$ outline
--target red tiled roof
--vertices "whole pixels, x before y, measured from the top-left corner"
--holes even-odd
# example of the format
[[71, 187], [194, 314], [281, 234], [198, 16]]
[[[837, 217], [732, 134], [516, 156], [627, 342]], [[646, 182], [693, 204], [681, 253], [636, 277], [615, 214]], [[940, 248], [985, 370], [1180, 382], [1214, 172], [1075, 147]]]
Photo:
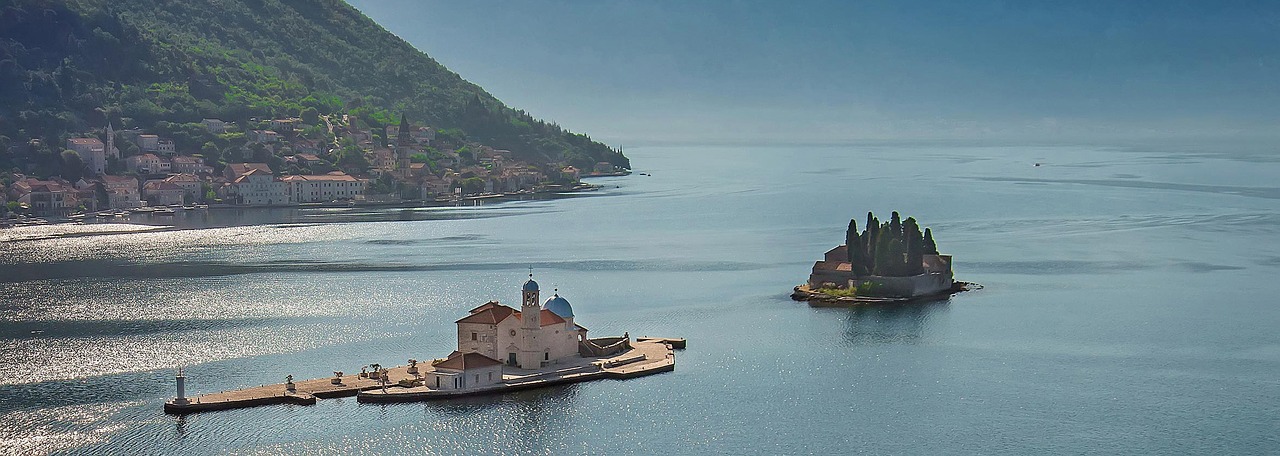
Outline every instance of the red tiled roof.
[[488, 309], [492, 307], [502, 305], [497, 301], [491, 301], [472, 309], [467, 313], [472, 314]]
[[234, 174], [238, 175], [243, 174], [253, 169], [261, 170], [270, 173], [271, 171], [269, 165], [265, 163], [233, 163], [226, 166], [231, 169]]
[[[562, 324], [566, 322], [562, 317], [546, 309], [542, 309], [540, 313], [540, 326], [547, 326], [555, 324]], [[515, 316], [517, 319], [522, 320], [521, 312], [516, 312]]]
[[455, 370], [463, 370], [502, 365], [502, 362], [479, 353], [462, 353], [458, 351], [454, 351], [443, 361], [433, 364], [434, 367], [439, 368]]
[[514, 314], [518, 316], [519, 312], [512, 308], [504, 305], [494, 303], [494, 306], [481, 310], [475, 312], [468, 316], [456, 321], [458, 323], [497, 324]]

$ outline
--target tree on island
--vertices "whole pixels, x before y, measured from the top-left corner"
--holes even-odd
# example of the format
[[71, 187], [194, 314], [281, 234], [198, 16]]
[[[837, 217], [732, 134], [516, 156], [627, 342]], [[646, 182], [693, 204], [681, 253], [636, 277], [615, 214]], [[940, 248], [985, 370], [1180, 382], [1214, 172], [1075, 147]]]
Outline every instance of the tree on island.
[[923, 258], [924, 254], [937, 254], [937, 249], [929, 229], [925, 229], [922, 233], [918, 223], [912, 216], [903, 220], [898, 212], [893, 212], [889, 222], [882, 223], [872, 213], [868, 211], [866, 228], [859, 234], [856, 221], [851, 219], [846, 235], [847, 258], [851, 265], [851, 272], [857, 276], [873, 275], [888, 276], [912, 276], [924, 273]]

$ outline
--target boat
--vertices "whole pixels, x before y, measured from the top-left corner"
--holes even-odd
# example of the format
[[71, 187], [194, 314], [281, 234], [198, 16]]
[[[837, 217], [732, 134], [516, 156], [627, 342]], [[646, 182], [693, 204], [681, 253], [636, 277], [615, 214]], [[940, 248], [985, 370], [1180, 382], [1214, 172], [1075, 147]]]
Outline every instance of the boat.
[[182, 209], [186, 211], [191, 211], [196, 209], [196, 207], [194, 206], [182, 206]]
[[157, 209], [146, 206], [134, 208], [129, 211], [135, 213], [147, 213], [147, 214], [156, 212]]
[[163, 208], [154, 211], [154, 215], [165, 216], [172, 216], [176, 213], [173, 209], [167, 208]]

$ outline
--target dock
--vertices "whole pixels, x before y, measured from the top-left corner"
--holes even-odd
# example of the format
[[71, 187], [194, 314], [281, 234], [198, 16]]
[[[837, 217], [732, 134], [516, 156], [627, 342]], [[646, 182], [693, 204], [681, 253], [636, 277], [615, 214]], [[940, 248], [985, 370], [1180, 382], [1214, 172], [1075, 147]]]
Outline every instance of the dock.
[[686, 348], [686, 340], [683, 338], [673, 338], [651, 337], [636, 337], [637, 342], [656, 342], [668, 344], [675, 349], [682, 350]]
[[339, 383], [334, 383], [335, 377], [330, 377], [295, 381], [292, 390], [284, 383], [207, 394], [181, 400], [171, 399], [164, 404], [164, 412], [179, 415], [203, 412], [282, 404], [313, 405], [320, 399], [356, 396], [358, 401], [364, 403], [414, 402], [468, 396], [505, 393], [514, 391], [602, 379], [626, 379], [673, 371], [675, 366], [674, 344], [669, 341], [678, 340], [682, 348], [684, 339], [656, 338], [644, 338], [636, 340], [631, 349], [613, 356], [597, 358], [583, 357], [572, 362], [552, 365], [542, 369], [526, 370], [509, 367], [503, 368], [503, 382], [488, 387], [453, 390], [437, 390], [422, 386], [401, 386], [401, 381], [408, 385], [420, 381], [432, 368], [429, 362], [418, 364], [418, 374], [411, 374], [408, 366], [398, 366], [386, 369], [386, 384], [375, 378], [370, 378], [357, 375], [344, 375]]
[[457, 390], [436, 390], [425, 386], [411, 387], [392, 387], [366, 390], [357, 394], [357, 401], [364, 403], [416, 402], [501, 393], [604, 379], [627, 379], [673, 371], [675, 366], [675, 355], [666, 343], [655, 340], [643, 341], [637, 340], [632, 349], [615, 356], [595, 359], [583, 358], [586, 362], [557, 366], [554, 370], [522, 371], [515, 368], [516, 374], [504, 374], [504, 382], [487, 387]]

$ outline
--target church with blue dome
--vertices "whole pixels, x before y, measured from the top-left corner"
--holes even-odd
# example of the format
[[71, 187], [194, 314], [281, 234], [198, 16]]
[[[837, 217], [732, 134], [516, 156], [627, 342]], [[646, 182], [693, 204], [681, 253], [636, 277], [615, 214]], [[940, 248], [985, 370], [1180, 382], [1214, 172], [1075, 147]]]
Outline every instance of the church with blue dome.
[[536, 369], [558, 363], [568, 358], [580, 356], [580, 344], [587, 342], [587, 329], [575, 323], [573, 309], [568, 300], [558, 294], [558, 290], [544, 303], [540, 303], [540, 287], [530, 273], [530, 278], [521, 286], [521, 307], [517, 309], [492, 301], [470, 310], [468, 315], [457, 321], [458, 335], [458, 352], [482, 354], [507, 366], [523, 369]]

